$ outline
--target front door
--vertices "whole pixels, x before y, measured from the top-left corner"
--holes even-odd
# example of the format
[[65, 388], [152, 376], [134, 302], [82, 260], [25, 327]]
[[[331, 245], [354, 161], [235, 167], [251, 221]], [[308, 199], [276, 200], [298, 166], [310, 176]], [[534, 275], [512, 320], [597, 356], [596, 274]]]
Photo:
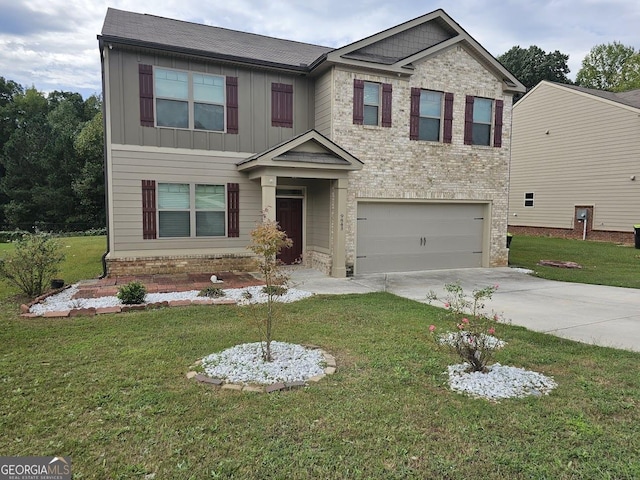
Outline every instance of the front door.
[[303, 203], [302, 198], [276, 198], [276, 219], [281, 228], [293, 242], [292, 248], [283, 249], [278, 257], [284, 264], [292, 264], [299, 260], [302, 254], [303, 248], [302, 230], [303, 218], [302, 211]]

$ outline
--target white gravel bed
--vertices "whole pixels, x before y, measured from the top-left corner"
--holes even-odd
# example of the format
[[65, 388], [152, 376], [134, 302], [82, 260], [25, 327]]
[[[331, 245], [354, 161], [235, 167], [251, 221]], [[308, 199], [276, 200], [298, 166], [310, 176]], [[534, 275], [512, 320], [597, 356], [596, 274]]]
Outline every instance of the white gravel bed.
[[263, 362], [260, 342], [238, 345], [218, 353], [214, 353], [202, 359], [202, 366], [208, 376], [225, 380], [234, 383], [269, 385], [279, 382], [307, 381], [310, 377], [324, 374], [324, 356], [320, 350], [306, 348], [300, 345], [273, 341], [271, 345], [273, 362]]
[[[438, 343], [454, 347], [461, 342], [466, 343], [473, 343], [476, 341], [473, 335], [466, 331], [460, 331], [458, 332], [449, 332], [445, 334], [441, 334], [437, 338]], [[479, 334], [480, 340], [480, 345], [486, 348], [497, 349], [503, 348], [507, 343], [489, 334]]]
[[[106, 296], [94, 298], [71, 299], [78, 292], [77, 283], [70, 287], [55, 295], [48, 297], [42, 302], [30, 307], [30, 312], [39, 315], [50, 312], [92, 307], [97, 308], [123, 306], [122, 302], [115, 296]], [[267, 302], [267, 295], [262, 292], [262, 285], [244, 288], [223, 290], [224, 294], [221, 298], [237, 300], [239, 304], [262, 303]], [[145, 303], [155, 303], [174, 300], [191, 300], [207, 298], [198, 296], [199, 290], [192, 290], [183, 292], [157, 293], [148, 293], [145, 298]], [[274, 297], [277, 302], [289, 303], [314, 295], [311, 292], [289, 288], [284, 295]], [[247, 292], [251, 293], [248, 299]]]
[[485, 398], [491, 400], [498, 400], [510, 398], [519, 398], [531, 395], [535, 396], [548, 395], [557, 385], [554, 380], [539, 373], [511, 366], [504, 366], [498, 363], [488, 367], [489, 371], [485, 373], [479, 372], [467, 372], [468, 363], [448, 366], [449, 384], [452, 390], [475, 397]]

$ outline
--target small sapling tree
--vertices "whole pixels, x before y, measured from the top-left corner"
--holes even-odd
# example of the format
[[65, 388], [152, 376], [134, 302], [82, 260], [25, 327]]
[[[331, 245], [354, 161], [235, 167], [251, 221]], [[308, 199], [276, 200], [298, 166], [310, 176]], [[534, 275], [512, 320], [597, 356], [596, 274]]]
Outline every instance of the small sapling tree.
[[272, 361], [271, 348], [275, 310], [275, 297], [281, 295], [285, 290], [284, 288], [289, 279], [287, 274], [281, 268], [282, 263], [277, 257], [281, 250], [292, 246], [293, 242], [279, 226], [277, 222], [266, 217], [266, 212], [263, 212], [262, 222], [251, 232], [251, 242], [247, 248], [257, 255], [257, 266], [264, 279], [265, 285], [264, 292], [267, 296], [266, 309], [266, 316], [263, 320], [258, 322], [262, 340], [262, 352], [263, 360], [268, 362]]

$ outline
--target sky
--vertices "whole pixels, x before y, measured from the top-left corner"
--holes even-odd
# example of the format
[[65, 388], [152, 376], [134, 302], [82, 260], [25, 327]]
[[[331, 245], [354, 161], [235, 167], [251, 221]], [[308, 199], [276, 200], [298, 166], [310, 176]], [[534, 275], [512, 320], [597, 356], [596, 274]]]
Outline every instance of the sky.
[[134, 0], [0, 0], [0, 76], [46, 93], [55, 90], [78, 92], [85, 98], [101, 91], [100, 65], [97, 36], [101, 31], [107, 7], [149, 14], [331, 47], [340, 47], [442, 7], [463, 28], [492, 54], [498, 56], [517, 44], [524, 49], [534, 44], [548, 52], [557, 50], [569, 56], [570, 78], [574, 79], [584, 58], [595, 45], [617, 41], [640, 50], [640, 0], [451, 0], [447, 2], [426, 0], [290, 0]]

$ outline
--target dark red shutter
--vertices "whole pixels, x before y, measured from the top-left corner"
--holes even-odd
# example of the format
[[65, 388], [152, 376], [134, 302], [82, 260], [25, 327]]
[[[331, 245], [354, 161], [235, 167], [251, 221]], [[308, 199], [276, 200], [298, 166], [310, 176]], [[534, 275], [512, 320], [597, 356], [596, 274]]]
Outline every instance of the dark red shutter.
[[495, 100], [495, 110], [494, 133], [494, 141], [493, 146], [498, 148], [502, 146], [502, 137], [503, 115], [503, 100]]
[[444, 116], [443, 139], [443, 143], [452, 143], [452, 133], [453, 113], [453, 109], [454, 93], [445, 93], [444, 110]]
[[152, 180], [142, 180], [142, 209], [143, 231], [143, 239], [153, 239], [157, 238], [156, 217], [156, 182]]
[[465, 113], [464, 139], [464, 145], [471, 145], [473, 142], [473, 114], [474, 96], [466, 96]]
[[239, 183], [227, 183], [227, 201], [228, 223], [228, 237], [239, 237], [240, 228], [239, 227]]
[[226, 76], [226, 91], [227, 99], [226, 97], [227, 106], [226, 104], [227, 112], [227, 133], [232, 134], [238, 134], [238, 126], [239, 122], [238, 115], [238, 77], [232, 77]]
[[272, 105], [272, 126], [293, 128], [293, 85], [277, 83], [272, 83], [272, 91], [271, 95]]
[[139, 89], [140, 111], [140, 118], [141, 126], [154, 127], [154, 109], [153, 86], [153, 69], [151, 65], [139, 64]]
[[381, 127], [392, 127], [392, 84], [382, 84], [382, 114]]
[[411, 87], [410, 110], [410, 140], [419, 140], [419, 130], [420, 108], [420, 101], [421, 89], [416, 87]]
[[361, 125], [363, 124], [364, 116], [364, 80], [354, 79], [353, 111], [353, 123]]

